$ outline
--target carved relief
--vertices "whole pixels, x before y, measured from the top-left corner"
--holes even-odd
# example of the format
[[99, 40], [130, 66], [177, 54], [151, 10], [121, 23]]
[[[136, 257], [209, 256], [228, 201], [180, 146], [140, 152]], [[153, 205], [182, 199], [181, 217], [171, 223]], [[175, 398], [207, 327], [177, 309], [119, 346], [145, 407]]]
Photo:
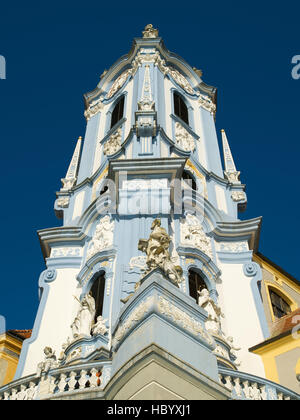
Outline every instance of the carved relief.
[[130, 314], [126, 320], [120, 325], [114, 335], [114, 338], [112, 342], [113, 347], [115, 347], [122, 339], [125, 335], [127, 331], [135, 325], [148, 311], [153, 304], [154, 300], [154, 296], [149, 296], [146, 300], [141, 302]]
[[63, 196], [59, 197], [56, 201], [56, 203], [57, 207], [62, 208], [68, 208], [70, 201], [70, 200], [69, 196]]
[[106, 215], [101, 219], [96, 228], [94, 235], [90, 244], [88, 248], [87, 255], [87, 260], [97, 253], [103, 250], [112, 246], [113, 245], [113, 241], [114, 221], [110, 221], [110, 216]]
[[51, 258], [55, 258], [72, 257], [77, 257], [81, 256], [81, 248], [77, 247], [66, 247], [64, 248], [58, 248], [52, 249], [51, 254]]
[[119, 127], [117, 131], [111, 135], [107, 142], [104, 145], [103, 149], [103, 153], [106, 155], [112, 155], [119, 151], [121, 147], [121, 143], [122, 133], [121, 127]]
[[244, 191], [233, 191], [231, 195], [232, 198], [234, 202], [245, 201], [246, 199], [246, 195]]
[[132, 73], [131, 69], [124, 71], [113, 83], [108, 93], [107, 94], [106, 99], [109, 99], [114, 96], [114, 95], [125, 83], [128, 77]]
[[61, 181], [63, 185], [62, 189], [60, 190], [68, 191], [73, 187], [76, 181], [76, 178], [69, 178], [71, 179], [66, 178], [62, 178]]
[[82, 348], [80, 347], [75, 348], [69, 355], [68, 355], [66, 359], [66, 363], [68, 363], [72, 360], [81, 356], [82, 352]]
[[176, 144], [182, 149], [186, 151], [194, 151], [195, 147], [195, 144], [193, 136], [178, 122], [176, 122], [175, 125], [175, 132]]
[[191, 333], [196, 336], [200, 335], [203, 339], [211, 345], [213, 344], [213, 340], [211, 336], [205, 331], [205, 329], [201, 323], [192, 318], [185, 312], [181, 310], [171, 303], [162, 297], [159, 297], [158, 308], [159, 312], [167, 316], [173, 320], [177, 324], [178, 324]]
[[140, 67], [145, 63], [152, 63], [159, 68], [159, 69], [163, 74], [167, 74], [169, 70], [169, 69], [166, 65], [165, 61], [161, 56], [158, 51], [151, 51], [149, 50], [145, 55], [144, 51], [140, 50], [132, 62], [132, 74], [134, 75], [139, 67]]
[[188, 93], [192, 95], [196, 94], [195, 93], [194, 89], [192, 88], [190, 84], [187, 80], [180, 72], [175, 69], [171, 67], [169, 69], [169, 73], [170, 75], [178, 85]]
[[106, 327], [106, 323], [108, 320], [103, 318], [102, 316], [98, 316], [97, 319], [97, 321], [92, 328], [92, 334], [93, 336], [100, 335], [106, 335], [108, 332], [108, 328]]
[[152, 231], [148, 240], [141, 239], [138, 245], [138, 249], [143, 252], [146, 253], [147, 257], [146, 264], [147, 262], [147, 269], [146, 274], [150, 272], [154, 269], [158, 267], [163, 271], [166, 276], [171, 282], [177, 286], [181, 282], [183, 281], [182, 274], [182, 268], [179, 266], [175, 266], [170, 257], [169, 248], [171, 240], [165, 229], [161, 227], [161, 222], [159, 219], [155, 219], [151, 227], [151, 231]]
[[211, 242], [209, 238], [205, 233], [202, 225], [199, 221], [195, 215], [187, 214], [185, 219], [182, 220], [180, 225], [181, 231], [181, 243], [188, 246], [198, 248], [212, 259], [213, 259], [213, 255], [212, 251]]
[[146, 256], [138, 256], [136, 257], [132, 257], [129, 263], [130, 270], [136, 267], [146, 271], [147, 266], [146, 263]]
[[132, 191], [141, 190], [149, 190], [164, 189], [168, 188], [168, 180], [167, 178], [163, 178], [161, 179], [139, 179], [125, 180], [122, 185], [122, 188], [126, 190]]
[[220, 243], [220, 251], [235, 253], [241, 252], [248, 251], [248, 247], [246, 243], [244, 242], [222, 242], [224, 243]]
[[216, 111], [216, 106], [213, 102], [208, 96], [203, 96], [205, 95], [200, 94], [200, 96], [198, 100], [199, 105], [203, 108], [208, 111], [213, 115], [215, 115]]
[[104, 96], [101, 96], [100, 98], [94, 101], [90, 104], [88, 108], [84, 113], [85, 118], [88, 120], [104, 108], [103, 102]]

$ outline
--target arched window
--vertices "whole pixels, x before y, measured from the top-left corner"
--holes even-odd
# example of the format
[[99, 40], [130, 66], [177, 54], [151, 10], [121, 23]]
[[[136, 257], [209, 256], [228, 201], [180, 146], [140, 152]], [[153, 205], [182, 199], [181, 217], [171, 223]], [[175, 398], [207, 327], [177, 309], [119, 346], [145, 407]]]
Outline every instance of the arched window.
[[189, 270], [189, 290], [190, 296], [196, 300], [198, 303], [198, 292], [202, 291], [203, 289], [207, 289], [206, 283], [205, 282], [201, 276], [196, 272], [193, 270]]
[[269, 289], [270, 296], [272, 308], [274, 316], [278, 319], [282, 317], [291, 313], [291, 308], [290, 306], [284, 298], [277, 293], [272, 289]]
[[187, 182], [185, 183], [195, 191], [196, 189], [197, 191], [197, 185], [195, 180], [193, 176], [188, 173], [190, 172], [184, 171], [183, 170], [182, 179], [183, 180]]
[[108, 185], [104, 185], [101, 189], [100, 194], [100, 196], [104, 194], [108, 191], [109, 187], [108, 189]]
[[92, 286], [91, 291], [93, 297], [95, 301], [96, 312], [95, 317], [95, 323], [96, 321], [98, 316], [102, 315], [103, 309], [104, 298], [105, 282], [105, 274], [101, 273], [95, 280]]
[[189, 125], [188, 110], [188, 109], [184, 101], [180, 95], [176, 92], [175, 91], [173, 95], [174, 101], [174, 112], [176, 116], [177, 116], [188, 125]]
[[119, 121], [123, 118], [124, 108], [124, 97], [123, 95], [116, 104], [113, 110], [111, 120], [111, 128]]

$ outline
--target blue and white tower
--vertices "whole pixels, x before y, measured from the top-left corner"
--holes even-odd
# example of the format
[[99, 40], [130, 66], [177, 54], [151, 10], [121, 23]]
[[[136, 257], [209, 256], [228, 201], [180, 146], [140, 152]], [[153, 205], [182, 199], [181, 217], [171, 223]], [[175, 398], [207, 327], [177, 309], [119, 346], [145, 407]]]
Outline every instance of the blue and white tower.
[[141, 38], [134, 39], [131, 50], [102, 75], [96, 89], [85, 95], [86, 134], [78, 139], [70, 165], [55, 202], [55, 213], [63, 222], [61, 227], [38, 231], [47, 267], [39, 279], [40, 303], [31, 338], [24, 343], [16, 377], [19, 381], [28, 376], [28, 389], [41, 398], [60, 398], [67, 393], [70, 398], [85, 398], [128, 399], [226, 399], [230, 397], [228, 383], [234, 384], [237, 397], [240, 384], [254, 394], [258, 388], [248, 379], [254, 375], [264, 379], [264, 370], [260, 357], [247, 350], [263, 341], [269, 334], [258, 286], [262, 269], [251, 259], [258, 246], [261, 218], [241, 221], [237, 214], [246, 208], [245, 187], [236, 168], [225, 131], [221, 132], [225, 166], [223, 170], [215, 125], [216, 107], [216, 89], [203, 83], [201, 71], [193, 68], [179, 56], [167, 50], [156, 29], [147, 24]]

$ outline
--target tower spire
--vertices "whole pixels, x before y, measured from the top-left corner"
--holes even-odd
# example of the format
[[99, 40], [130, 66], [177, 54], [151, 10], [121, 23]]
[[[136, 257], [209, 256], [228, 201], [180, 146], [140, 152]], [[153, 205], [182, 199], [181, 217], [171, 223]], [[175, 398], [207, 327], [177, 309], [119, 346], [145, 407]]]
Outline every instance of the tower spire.
[[79, 165], [81, 149], [82, 139], [81, 135], [77, 141], [77, 142], [71, 161], [65, 178], [61, 179], [63, 185], [61, 189], [61, 191], [66, 191], [71, 189], [74, 185], [77, 179], [77, 174]]
[[223, 152], [225, 167], [224, 175], [230, 182], [235, 183], [240, 183], [240, 172], [236, 170], [236, 168], [230, 148], [226, 133], [224, 129], [221, 130], [223, 148]]

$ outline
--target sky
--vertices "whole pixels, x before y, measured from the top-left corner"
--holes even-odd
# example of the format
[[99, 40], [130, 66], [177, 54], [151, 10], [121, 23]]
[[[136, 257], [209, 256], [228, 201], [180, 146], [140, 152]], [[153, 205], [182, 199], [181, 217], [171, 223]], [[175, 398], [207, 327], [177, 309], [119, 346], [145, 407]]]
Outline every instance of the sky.
[[146, 24], [151, 23], [157, 28], [168, 49], [184, 58], [191, 65], [203, 70], [203, 81], [218, 88], [217, 130], [225, 129], [242, 182], [247, 185], [248, 209], [239, 217], [246, 219], [263, 216], [263, 220], [259, 251], [300, 280], [298, 214], [300, 201], [299, 194], [300, 114], [300, 81], [292, 78], [292, 58], [300, 53], [299, 24], [300, 2], [244, 1], [183, 2], [154, 0], [150, 2], [104, 2], [98, 1], [2, 2], [0, 9], [0, 55], [6, 59], [6, 80], [0, 80], [0, 146], [1, 218], [2, 222], [1, 261], [0, 316], [5, 317], [7, 329], [23, 329], [32, 328], [38, 306], [38, 278], [45, 267], [36, 230], [62, 225], [54, 213], [55, 192], [61, 188], [60, 179], [64, 177], [78, 136], [84, 136], [85, 128], [83, 94], [95, 88], [103, 71], [108, 68], [121, 56], [129, 52], [134, 37], [139, 37]]

